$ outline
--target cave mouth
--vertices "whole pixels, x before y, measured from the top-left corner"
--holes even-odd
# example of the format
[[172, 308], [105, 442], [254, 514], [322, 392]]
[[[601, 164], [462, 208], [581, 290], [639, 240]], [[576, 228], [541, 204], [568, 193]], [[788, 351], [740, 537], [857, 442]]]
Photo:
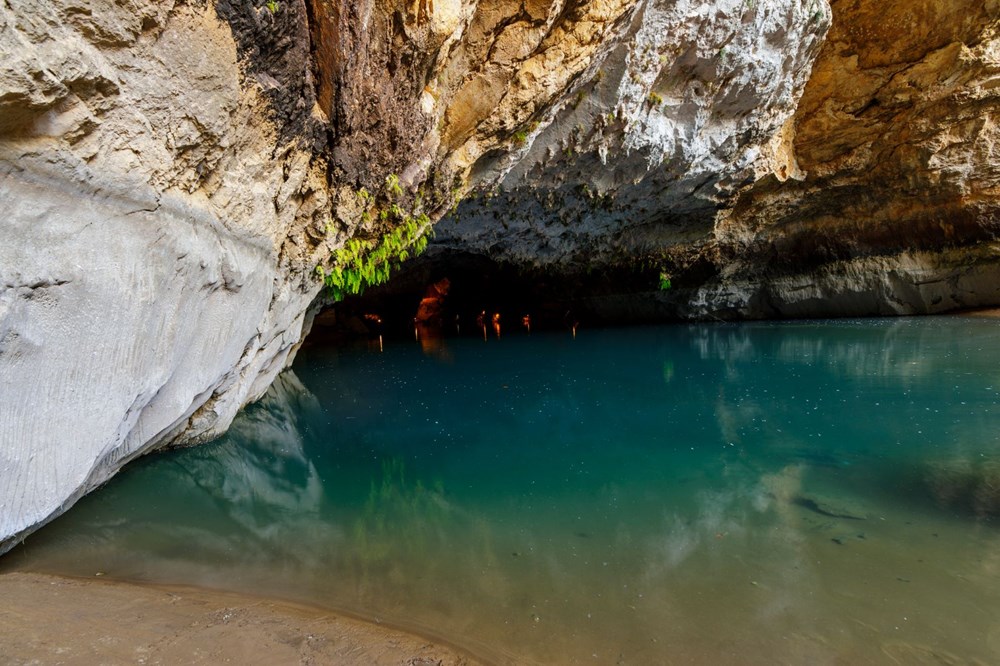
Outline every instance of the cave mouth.
[[362, 338], [388, 339], [429, 335], [436, 336], [517, 334], [548, 330], [574, 331], [578, 328], [679, 322], [707, 318], [689, 305], [697, 290], [716, 274], [717, 269], [707, 261], [697, 261], [672, 274], [673, 282], [663, 286], [662, 264], [630, 260], [615, 264], [567, 266], [554, 269], [499, 262], [480, 254], [436, 248], [406, 263], [386, 284], [368, 288], [362, 293], [335, 303], [325, 291], [318, 296], [312, 330], [307, 339], [308, 344], [332, 344]]
[[480, 255], [448, 252], [412, 260], [402, 267], [386, 284], [368, 288], [362, 293], [334, 303], [325, 292], [319, 296], [319, 310], [308, 338], [309, 343], [330, 343], [382, 336], [387, 339], [412, 338], [416, 335], [455, 336], [496, 335], [498, 328], [504, 335], [525, 333], [535, 330], [571, 329], [579, 320], [579, 303], [572, 297], [573, 289], [565, 279], [554, 281], [541, 274], [528, 274], [508, 264], [502, 264]]
[[385, 283], [335, 303], [326, 291], [319, 295], [308, 344], [330, 344], [362, 338], [411, 338], [422, 333], [433, 336], [514, 334], [548, 330], [574, 331], [578, 327], [602, 327], [622, 325], [665, 323], [707, 318], [720, 319], [692, 309], [691, 303], [698, 289], [717, 274], [718, 267], [701, 257], [669, 272], [672, 279], [664, 283], [664, 263], [631, 259], [597, 265], [584, 259], [577, 264], [549, 268], [500, 262], [480, 254], [438, 247], [408, 261]]

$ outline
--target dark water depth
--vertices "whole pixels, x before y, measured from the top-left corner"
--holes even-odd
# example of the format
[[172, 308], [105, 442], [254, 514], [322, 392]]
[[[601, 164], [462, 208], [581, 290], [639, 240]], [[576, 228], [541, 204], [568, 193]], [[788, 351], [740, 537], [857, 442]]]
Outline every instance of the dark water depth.
[[983, 319], [939, 318], [838, 322], [658, 327], [448, 340], [439, 345], [395, 343], [367, 348], [306, 350], [261, 402], [243, 412], [228, 435], [210, 445], [160, 454], [139, 461], [0, 562], [5, 568], [200, 585], [303, 600], [448, 640], [494, 662], [629, 664], [686, 663], [1000, 663], [1000, 321]]

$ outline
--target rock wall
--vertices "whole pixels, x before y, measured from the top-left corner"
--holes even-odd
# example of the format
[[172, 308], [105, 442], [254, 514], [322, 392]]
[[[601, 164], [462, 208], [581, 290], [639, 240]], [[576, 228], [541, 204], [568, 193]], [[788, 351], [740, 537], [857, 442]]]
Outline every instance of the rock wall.
[[96, 3], [67, 1], [46, 3], [10, 2], [0, 9], [0, 50], [10, 55], [0, 67], [0, 396], [0, 552], [12, 546], [21, 535], [54, 517], [133, 458], [162, 444], [199, 442], [223, 432], [242, 405], [263, 393], [302, 336], [304, 313], [320, 287], [308, 274], [311, 248], [307, 234], [326, 201], [326, 170], [321, 158], [283, 138], [263, 86], [246, 84], [231, 31], [210, 5], [162, 2]]
[[734, 207], [717, 218], [716, 239], [725, 250], [719, 276], [698, 295], [703, 307], [749, 316], [863, 315], [928, 313], [1000, 303], [1000, 215], [997, 111], [1000, 107], [1000, 4], [992, 0], [873, 1], [833, 1], [834, 23], [799, 105], [788, 142], [797, 171], [790, 179], [764, 178], [739, 195]]
[[[430, 259], [441, 266], [455, 252], [481, 255], [535, 274], [543, 267], [551, 296], [593, 320], [626, 321], [674, 318], [744, 318], [918, 314], [1000, 303], [996, 144], [998, 2], [833, 1], [831, 28], [817, 56], [814, 52], [830, 18], [822, 3], [743, 4], [740, 11], [723, 12], [688, 35], [671, 22], [670, 38], [705, 49], [697, 68], [668, 63], [691, 63], [689, 55], [666, 61], [648, 95], [641, 135], [655, 147], [643, 152], [642, 142], [611, 128], [619, 143], [608, 143], [608, 128], [593, 129], [591, 109], [619, 111], [587, 85], [521, 160], [498, 181], [501, 186], [465, 203], [438, 227]], [[735, 29], [734, 36], [713, 54], [706, 36]], [[668, 3], [661, 15], [675, 21], [682, 3]], [[642, 43], [641, 29], [618, 50], [634, 49]], [[657, 290], [661, 273], [671, 280], [670, 291]], [[629, 99], [618, 82], [617, 104]], [[649, 79], [626, 75], [625, 82]]]
[[783, 166], [773, 139], [794, 112], [831, 19], [826, 1], [806, 2], [723, 0], [711, 3], [653, 0], [638, 4], [600, 59], [595, 59], [549, 111], [510, 138], [513, 150], [479, 160], [475, 175], [480, 194], [463, 203], [438, 227], [436, 245], [439, 249], [485, 253], [495, 260], [567, 272], [654, 255], [660, 250], [711, 233], [716, 212], [742, 185]]

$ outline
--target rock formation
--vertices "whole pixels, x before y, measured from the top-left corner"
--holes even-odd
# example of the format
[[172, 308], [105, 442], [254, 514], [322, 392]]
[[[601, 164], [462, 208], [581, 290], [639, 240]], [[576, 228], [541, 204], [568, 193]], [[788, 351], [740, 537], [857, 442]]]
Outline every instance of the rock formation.
[[998, 2], [926, 1], [808, 0], [292, 0], [281, 1], [8, 0], [0, 15], [0, 203], [0, 396], [0, 553], [127, 463], [152, 448], [203, 441], [225, 430], [240, 407], [261, 395], [308, 329], [309, 310], [342, 247], [372, 250], [396, 228], [440, 223], [427, 262], [447, 262], [455, 253], [480, 255], [523, 272], [545, 271], [595, 312], [617, 319], [925, 312], [1000, 302], [995, 234], [997, 171], [994, 161]]
[[[7, 56], [0, 69], [0, 231], [0, 551], [10, 548], [18, 536], [57, 515], [140, 453], [171, 442], [201, 442], [224, 431], [241, 406], [263, 393], [301, 337], [305, 312], [320, 287], [309, 274], [310, 246], [304, 239], [328, 213], [325, 165], [300, 139], [286, 139], [281, 131], [290, 121], [277, 115], [264, 86], [243, 77], [233, 33], [212, 7], [158, 2], [100, 3], [70, 2], [12, 2], [0, 9], [0, 45]], [[298, 95], [288, 95], [288, 106], [309, 101], [301, 84]], [[303, 58], [298, 78], [309, 69]]]
[[[656, 86], [651, 95], [667, 125], [687, 130], [687, 142], [658, 139], [660, 150], [676, 150], [659, 168], [653, 160], [641, 185], [623, 188], [603, 185], [623, 172], [622, 151], [596, 146], [606, 164], [581, 160], [595, 134], [588, 123], [562, 122], [567, 163], [547, 172], [542, 161], [523, 160], [499, 183], [512, 189], [463, 203], [452, 220], [442, 221], [431, 253], [469, 252], [571, 278], [552, 294], [599, 318], [616, 321], [676, 317], [742, 318], [933, 313], [1000, 302], [995, 147], [998, 3], [994, 2], [861, 2], [833, 1], [831, 29], [813, 65], [810, 38], [826, 31], [826, 5], [791, 4], [783, 9], [805, 15], [806, 21], [776, 19], [777, 7], [744, 4], [743, 28], [729, 46], [679, 79], [697, 91], [726, 89], [709, 96], [700, 116], [677, 116], [671, 103], [684, 96]], [[812, 64], [812, 74], [799, 101], [797, 84], [803, 65]], [[668, 276], [672, 289], [657, 293], [658, 274]], [[578, 98], [582, 109], [594, 103], [587, 88]], [[729, 105], [741, 93], [751, 112]], [[632, 156], [636, 143], [626, 139], [621, 147]], [[790, 104], [796, 107], [792, 117], [780, 113]], [[785, 40], [799, 47], [797, 61]], [[725, 62], [747, 58], [731, 69]]]
[[715, 234], [725, 253], [719, 275], [699, 292], [700, 307], [756, 316], [860, 315], [929, 313], [1000, 303], [1000, 247], [997, 243], [1000, 175], [996, 154], [1000, 133], [995, 123], [1000, 77], [1000, 3], [991, 1], [861, 2], [833, 2], [834, 23], [785, 138], [791, 167], [786, 178], [765, 177], [740, 194], [733, 208], [718, 216]]
[[638, 4], [619, 29], [620, 36], [608, 44], [606, 54], [586, 68], [549, 111], [522, 119], [522, 130], [511, 135], [509, 149], [479, 159], [474, 176], [481, 195], [470, 198], [438, 227], [437, 248], [484, 253], [496, 260], [557, 271], [632, 264], [711, 233], [717, 210], [743, 185], [776, 168], [784, 168], [784, 147], [774, 140], [793, 113], [829, 24], [830, 11], [826, 3], [726, 1], [709, 4], [656, 0]]

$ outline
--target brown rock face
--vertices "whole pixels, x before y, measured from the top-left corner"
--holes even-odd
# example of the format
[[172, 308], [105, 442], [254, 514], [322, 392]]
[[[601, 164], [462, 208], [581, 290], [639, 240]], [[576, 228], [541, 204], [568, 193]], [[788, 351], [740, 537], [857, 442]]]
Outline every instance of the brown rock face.
[[[789, 63], [757, 81], [751, 63], [742, 63], [735, 79], [725, 64], [749, 51], [766, 62], [766, 49], [749, 38], [742, 47], [732, 40], [710, 61], [668, 51], [659, 56], [662, 67], [651, 88], [640, 93], [653, 108], [638, 137], [629, 134], [635, 118], [620, 125], [628, 81], [643, 80], [641, 68], [625, 77], [616, 63], [641, 61], [642, 50], [631, 50], [628, 58], [605, 55], [597, 74], [543, 128], [526, 132], [531, 148], [482, 155], [473, 173], [483, 182], [500, 182], [501, 190], [466, 204], [437, 230], [442, 263], [451, 251], [468, 251], [527, 268], [564, 276], [565, 288], [555, 291], [605, 318], [828, 316], [925, 313], [1000, 303], [997, 130], [1000, 2], [839, 0], [831, 3], [834, 20], [792, 116], [761, 116], [761, 109], [778, 110], [780, 95], [763, 92], [782, 72], [794, 89], [796, 65]], [[659, 3], [664, 18], [650, 22], [653, 5], [634, 23], [619, 52], [642, 40], [641, 22], [669, 24], [671, 3]], [[478, 77], [469, 83], [470, 97], [484, 110], [495, 104], [493, 84]], [[756, 132], [771, 139], [754, 163], [739, 152], [754, 144]], [[819, 3], [801, 22], [807, 28], [827, 19]], [[673, 278], [670, 292], [654, 292], [660, 271]], [[730, 143], [726, 131], [739, 122], [739, 143]], [[669, 30], [674, 45], [685, 43], [683, 29]], [[651, 145], [664, 163], [643, 162]], [[695, 43], [710, 39], [711, 28], [704, 24]], [[456, 107], [473, 109], [459, 94]], [[722, 86], [727, 94], [704, 95]], [[781, 11], [779, 2], [760, 10]], [[773, 29], [757, 26], [753, 35]]]
[[[480, 161], [521, 148], [526, 140], [512, 141], [511, 136], [527, 127], [539, 128], [542, 114], [564, 97], [576, 79], [617, 40], [619, 23], [635, 9], [634, 0], [602, 0], [598, 2], [467, 0], [416, 1], [370, 0], [355, 3], [309, 0], [306, 9], [310, 21], [317, 104], [329, 122], [330, 184], [338, 199], [334, 211], [339, 239], [355, 235], [375, 237], [381, 230], [376, 214], [394, 202], [413, 212], [425, 212], [438, 219], [481, 177]], [[385, 179], [397, 175], [404, 193], [388, 196]], [[375, 211], [368, 201], [360, 207], [356, 196], [363, 190], [374, 195]]]
[[871, 314], [930, 312], [999, 302], [1000, 162], [996, 159], [1000, 136], [995, 118], [1000, 102], [999, 3], [968, 0], [889, 1], [841, 0], [833, 2], [834, 22], [794, 118], [792, 145], [801, 180], [763, 179], [741, 195], [733, 209], [720, 216], [716, 235], [727, 261], [713, 289], [734, 293], [733, 285], [741, 282], [745, 297], [732, 300], [736, 310], [748, 315]]

